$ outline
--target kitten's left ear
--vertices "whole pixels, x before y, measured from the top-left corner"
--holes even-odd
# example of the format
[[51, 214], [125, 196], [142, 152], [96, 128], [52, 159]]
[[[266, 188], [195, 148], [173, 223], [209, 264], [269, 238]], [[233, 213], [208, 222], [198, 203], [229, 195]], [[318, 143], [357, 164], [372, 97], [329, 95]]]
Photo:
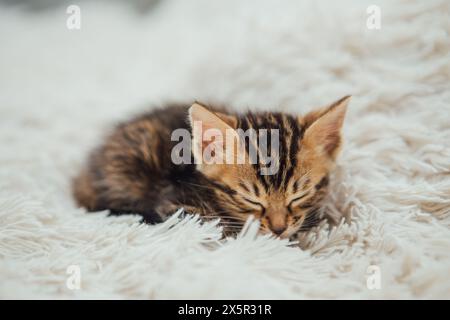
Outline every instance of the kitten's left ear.
[[[195, 159], [200, 163], [205, 162], [204, 151], [212, 142], [212, 137], [205, 138], [205, 133], [212, 129], [211, 133], [214, 133], [214, 142], [219, 144], [213, 153], [218, 157], [224, 157], [221, 159], [225, 160], [225, 152], [233, 150], [234, 152], [234, 144], [227, 145], [230, 141], [227, 138], [228, 134], [232, 134], [235, 139], [236, 137], [234, 128], [236, 124], [236, 119], [228, 115], [210, 110], [197, 102], [189, 108], [189, 122], [191, 123], [193, 140], [192, 141], [192, 152]], [[198, 168], [202, 168], [201, 164]]]
[[340, 148], [341, 142], [341, 131], [349, 101], [352, 96], [346, 96], [327, 107], [310, 113], [303, 118], [303, 122], [306, 127], [303, 143], [314, 149], [321, 154], [325, 154], [334, 160], [336, 157]]

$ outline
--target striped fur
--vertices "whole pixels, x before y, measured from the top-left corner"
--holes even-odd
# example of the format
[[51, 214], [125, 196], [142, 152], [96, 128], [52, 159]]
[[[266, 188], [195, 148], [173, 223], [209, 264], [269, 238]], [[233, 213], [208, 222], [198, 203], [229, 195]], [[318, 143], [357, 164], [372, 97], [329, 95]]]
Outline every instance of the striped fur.
[[[340, 131], [348, 100], [347, 96], [329, 106], [310, 113], [303, 117], [284, 113], [255, 113], [235, 114], [209, 107], [198, 109], [203, 119], [213, 118], [234, 129], [278, 129], [280, 134], [279, 153], [279, 171], [273, 175], [261, 175], [262, 164], [229, 164], [197, 166], [193, 164], [174, 165], [170, 157], [172, 147], [177, 143], [170, 140], [172, 131], [179, 128], [190, 130], [195, 112], [188, 117], [189, 106], [171, 106], [140, 116], [118, 126], [102, 145], [92, 153], [85, 168], [74, 181], [74, 195], [79, 205], [93, 211], [109, 209], [112, 214], [136, 213], [142, 215], [145, 222], [154, 223], [163, 221], [178, 208], [183, 207], [190, 213], [198, 213], [206, 219], [220, 218], [226, 233], [238, 232], [250, 214], [261, 221], [261, 233], [271, 232], [282, 237], [289, 237], [299, 231], [307, 230], [320, 221], [320, 202], [325, 197], [331, 171], [341, 143]], [[250, 141], [246, 140], [245, 149], [248, 153]]]

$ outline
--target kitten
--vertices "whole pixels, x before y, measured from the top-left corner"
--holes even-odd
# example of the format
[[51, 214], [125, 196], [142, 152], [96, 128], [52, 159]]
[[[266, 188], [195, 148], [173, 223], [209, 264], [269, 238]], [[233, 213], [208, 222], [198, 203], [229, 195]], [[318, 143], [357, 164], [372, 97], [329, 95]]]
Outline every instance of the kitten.
[[[242, 114], [228, 112], [224, 109], [210, 108], [195, 102], [191, 107], [179, 105], [155, 110], [117, 126], [100, 148], [94, 151], [90, 157], [87, 166], [74, 181], [74, 195], [78, 204], [92, 211], [109, 209], [112, 214], [136, 213], [142, 215], [145, 222], [152, 223], [162, 222], [179, 208], [184, 207], [186, 212], [199, 214], [205, 219], [220, 218], [226, 234], [238, 232], [251, 214], [259, 220], [261, 233], [271, 233], [282, 238], [290, 237], [298, 232], [307, 230], [321, 221], [321, 202], [326, 194], [330, 172], [333, 168], [341, 145], [341, 130], [350, 96], [346, 96], [330, 105], [302, 116], [273, 112], [249, 112]], [[228, 164], [189, 163], [175, 164], [172, 160], [172, 149], [180, 142], [171, 140], [172, 131], [185, 128], [192, 137], [192, 151], [187, 158], [201, 162], [202, 152], [211, 142], [198, 130], [192, 130], [193, 123], [199, 123], [203, 131], [214, 128], [218, 133], [235, 132], [239, 129], [278, 129], [280, 139], [276, 174], [262, 175], [263, 163]], [[240, 139], [237, 145], [244, 146], [244, 152], [249, 153], [250, 140]], [[223, 143], [223, 150], [237, 149], [226, 139]]]

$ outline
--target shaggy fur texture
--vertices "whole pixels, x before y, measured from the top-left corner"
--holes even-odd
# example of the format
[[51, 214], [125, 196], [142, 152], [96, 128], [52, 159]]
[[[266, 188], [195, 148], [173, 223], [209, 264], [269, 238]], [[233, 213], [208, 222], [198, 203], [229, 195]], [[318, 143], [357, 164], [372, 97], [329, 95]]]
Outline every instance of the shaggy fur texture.
[[[14, 8], [0, 9], [0, 131], [0, 298], [431, 298], [450, 298], [450, 128], [449, 1], [377, 1], [382, 13], [382, 30], [367, 30], [366, 25], [368, 1], [308, 1], [298, 2], [239, 1], [213, 2], [164, 1], [143, 17], [128, 8], [82, 3], [82, 30], [70, 31], [65, 28], [65, 7], [33, 14]], [[283, 241], [256, 235], [255, 225], [249, 225], [240, 237], [220, 242], [220, 231], [213, 223], [201, 224], [196, 217], [176, 215], [163, 224], [153, 226], [138, 224], [139, 216], [106, 217], [106, 212], [90, 214], [75, 207], [70, 190], [70, 180], [80, 168], [87, 153], [113, 123], [145, 109], [150, 102], [201, 100], [236, 106], [304, 112], [344, 94], [354, 95], [344, 128], [345, 142], [326, 209], [337, 225], [325, 224], [298, 239], [302, 250]], [[81, 290], [70, 290], [66, 287], [67, 267], [74, 264], [81, 267]], [[368, 290], [366, 283], [368, 265], [378, 265], [381, 272], [381, 290]]]

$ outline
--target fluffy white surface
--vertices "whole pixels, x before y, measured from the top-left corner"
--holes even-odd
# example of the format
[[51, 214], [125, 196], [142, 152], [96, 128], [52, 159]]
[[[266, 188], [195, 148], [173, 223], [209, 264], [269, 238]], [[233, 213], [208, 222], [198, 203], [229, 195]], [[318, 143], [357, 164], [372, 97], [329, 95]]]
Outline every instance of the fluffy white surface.
[[[4, 7], [0, 11], [0, 232], [0, 298], [6, 298], [318, 298], [450, 298], [450, 68], [449, 1], [377, 1], [382, 13], [381, 30], [366, 29], [368, 1], [231, 1], [165, 1], [146, 15], [140, 15], [127, 6], [81, 2], [82, 28], [79, 32], [65, 29], [65, 6], [38, 14]], [[236, 108], [246, 107], [304, 112], [318, 105], [323, 105], [346, 94], [353, 94], [345, 127], [346, 144], [339, 162], [326, 210], [340, 222], [335, 227], [324, 225], [299, 239], [304, 251], [283, 241], [256, 236], [253, 227], [238, 238], [219, 242], [220, 230], [213, 224], [200, 224], [197, 218], [180, 219], [176, 216], [160, 226], [139, 225], [135, 216], [108, 218], [105, 212], [92, 214], [76, 208], [71, 197], [70, 180], [81, 167], [86, 156], [113, 123], [166, 101], [200, 101], [228, 103]], [[66, 286], [68, 265], [81, 266], [81, 290], [69, 290]], [[370, 291], [366, 285], [368, 265], [380, 266], [382, 289]]]

